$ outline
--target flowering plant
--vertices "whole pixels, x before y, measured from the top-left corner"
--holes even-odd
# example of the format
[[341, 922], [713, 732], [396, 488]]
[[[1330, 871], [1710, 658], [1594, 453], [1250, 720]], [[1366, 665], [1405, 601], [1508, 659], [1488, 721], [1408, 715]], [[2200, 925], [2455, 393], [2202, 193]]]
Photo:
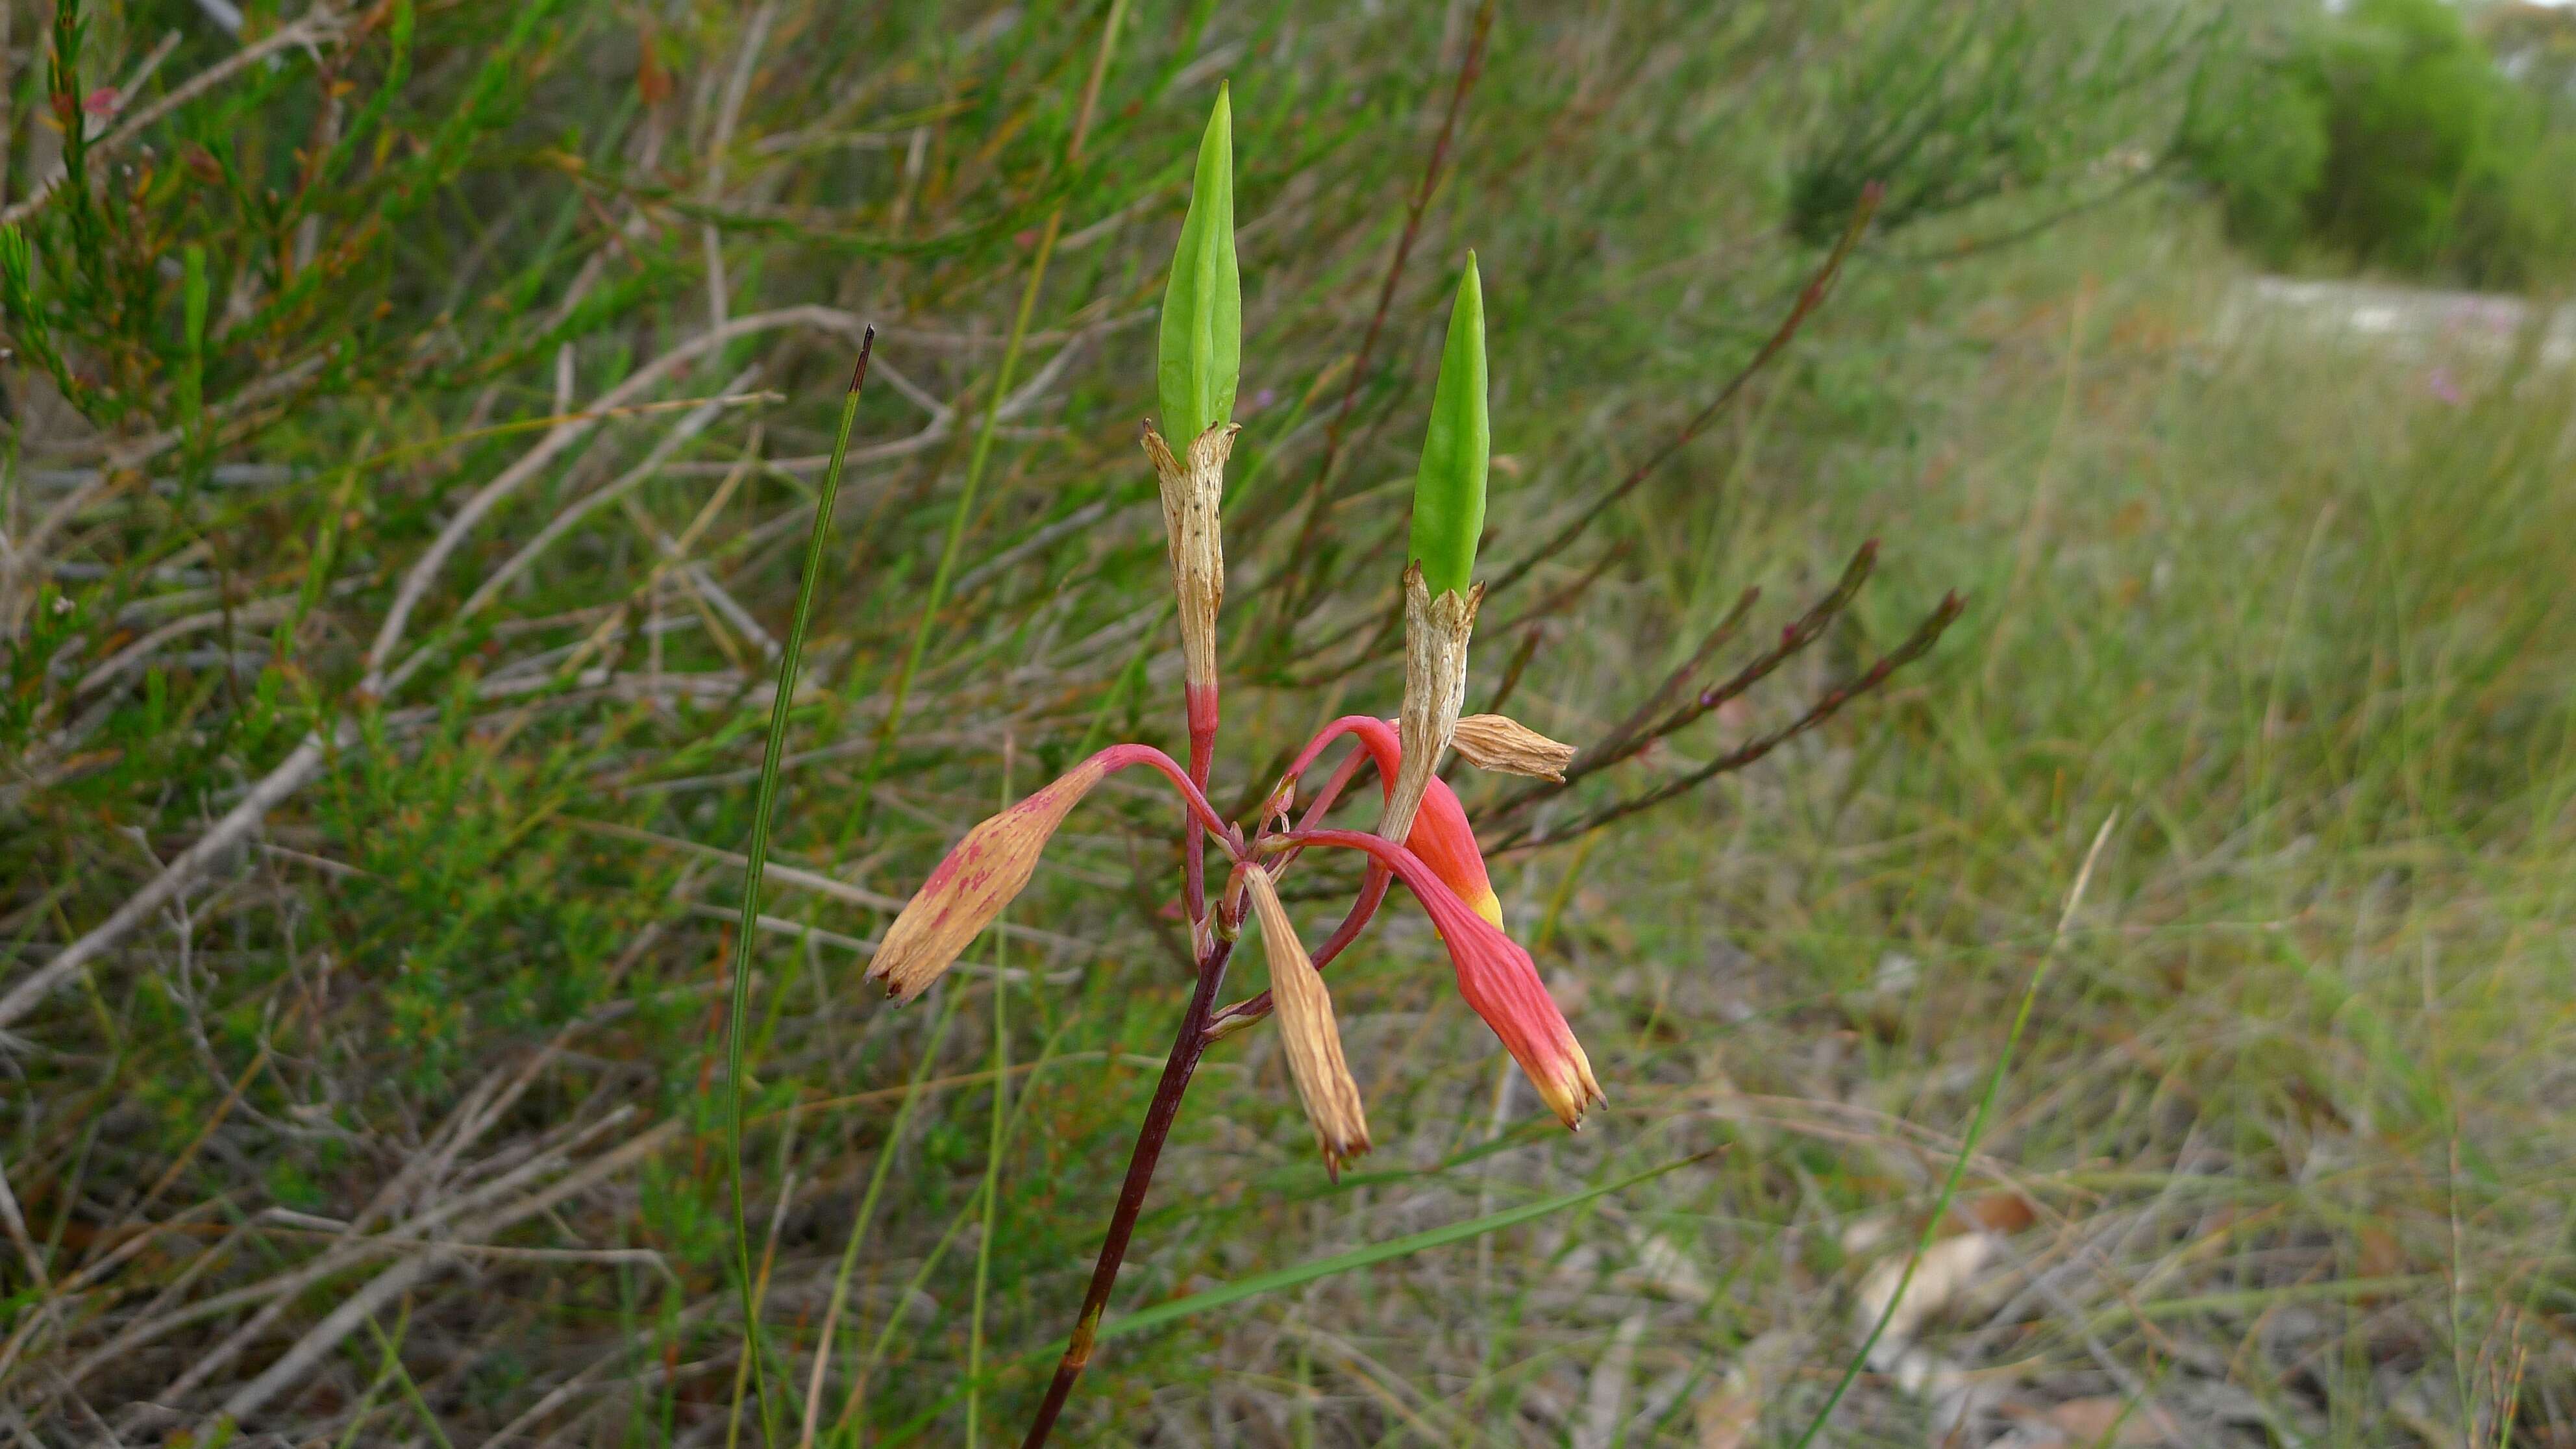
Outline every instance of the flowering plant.
[[[1195, 186], [1163, 307], [1159, 375], [1163, 421], [1183, 443], [1179, 452], [1148, 422], [1141, 442], [1158, 478], [1183, 651], [1188, 767], [1148, 744], [1114, 744], [966, 834], [924, 882], [881, 941], [869, 977], [906, 1002], [927, 990], [1027, 884], [1046, 842], [1082, 797], [1111, 773], [1142, 764], [1165, 776], [1186, 808], [1185, 899], [1198, 978], [1077, 1328], [1028, 1442], [1042, 1443], [1085, 1362], [1164, 1137], [1197, 1061], [1212, 1042], [1275, 1014], [1291, 1076], [1330, 1172], [1371, 1148], [1363, 1101], [1345, 1058], [1322, 969], [1366, 928], [1395, 880], [1425, 909], [1451, 957], [1460, 991], [1570, 1129], [1603, 1094], [1585, 1055], [1525, 950], [1507, 934], [1475, 835], [1457, 795], [1435, 772], [1452, 747], [1480, 767], [1558, 780], [1575, 751], [1497, 714], [1461, 719], [1469, 644], [1481, 591], [1470, 579], [1483, 518], [1489, 449], [1481, 282], [1471, 253], [1457, 288], [1417, 486], [1405, 592], [1405, 689], [1396, 721], [1356, 715], [1331, 722], [1294, 758], [1249, 827], [1223, 819], [1204, 794], [1221, 719], [1215, 630], [1224, 584], [1220, 513], [1239, 367], [1240, 287], [1233, 246], [1229, 106], [1222, 93], [1202, 143]], [[1276, 883], [1308, 848], [1362, 851], [1368, 870], [1342, 924], [1320, 950], [1309, 954], [1287, 917]], [[1374, 834], [1319, 825], [1366, 760], [1383, 778], [1384, 812]], [[1247, 920], [1257, 927], [1269, 968], [1270, 991], [1221, 1009], [1215, 1000]], [[1327, 747], [1347, 734], [1360, 746], [1293, 820], [1303, 777]], [[1210, 891], [1204, 845], [1215, 842], [1223, 870]]]
[[[1226, 820], [1206, 794], [1222, 716], [1216, 628], [1224, 590], [1221, 513], [1239, 373], [1240, 286], [1233, 240], [1230, 111], [1222, 89], [1199, 150], [1194, 186], [1162, 307], [1158, 372], [1162, 430], [1147, 422], [1140, 441], [1158, 480], [1182, 652], [1187, 764], [1145, 743], [1113, 744], [966, 833], [925, 880], [881, 940], [868, 975], [904, 1002], [929, 989], [1028, 884], [1047, 841], [1087, 793], [1114, 772], [1142, 765], [1165, 777], [1184, 807], [1183, 893], [1196, 981], [1143, 1124], [1074, 1330], [1024, 1445], [1043, 1445], [1095, 1346], [1101, 1320], [1170, 1129], [1198, 1064], [1213, 1043], [1275, 1015], [1290, 1076], [1330, 1173], [1371, 1148], [1364, 1101], [1347, 1063], [1323, 970], [1363, 933], [1399, 881], [1430, 919], [1452, 962], [1459, 991], [1569, 1130], [1605, 1098], [1588, 1058], [1524, 948], [1507, 933], [1474, 826], [1440, 769], [1452, 749], [1472, 767], [1544, 781], [1542, 791], [1630, 758], [1740, 694], [1823, 633], [1864, 579], [1875, 551], [1864, 547], [1837, 589], [1734, 680], [1675, 699], [1754, 602], [1749, 593], [1687, 663], [1610, 736], [1582, 753], [1498, 714], [1463, 715], [1469, 648], [1485, 586], [1473, 577], [1484, 520], [1490, 444], [1482, 287], [1472, 251], [1458, 279], [1421, 455], [1402, 585], [1403, 693], [1396, 717], [1342, 716], [1317, 732], [1243, 821]], [[1722, 769], [1738, 768], [1821, 720], [1927, 648], [1959, 610], [1952, 597], [1900, 648], [1822, 699], [1785, 729], [1749, 742], [1700, 774], [1584, 817], [1587, 830], [1675, 795]], [[1339, 926], [1310, 953], [1283, 908], [1279, 881], [1310, 848], [1360, 852], [1366, 867]], [[1229, 1005], [1217, 1004], [1236, 945], [1250, 926], [1268, 963], [1269, 990]], [[1323, 820], [1367, 766], [1381, 777], [1382, 811], [1375, 831], [1330, 828]], [[1818, 300], [1852, 239], [1849, 235], [1754, 366], [1770, 358]], [[1305, 790], [1306, 774], [1345, 736], [1356, 746], [1317, 790]], [[1502, 802], [1507, 814], [1533, 799], [1527, 791]], [[1520, 828], [1506, 842], [1533, 843]]]

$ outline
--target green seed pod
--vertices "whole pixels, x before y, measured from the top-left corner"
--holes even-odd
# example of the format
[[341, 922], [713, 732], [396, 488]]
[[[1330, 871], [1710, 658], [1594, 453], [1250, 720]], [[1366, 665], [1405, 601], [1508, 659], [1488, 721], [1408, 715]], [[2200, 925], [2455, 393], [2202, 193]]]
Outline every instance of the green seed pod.
[[1445, 592], [1467, 592], [1485, 512], [1490, 441], [1484, 323], [1478, 267], [1471, 251], [1454, 302], [1417, 479], [1408, 558], [1421, 566], [1424, 585], [1433, 598]]
[[1198, 153], [1192, 197], [1170, 272], [1160, 321], [1158, 378], [1163, 425], [1173, 448], [1183, 450], [1210, 427], [1230, 422], [1240, 374], [1241, 302], [1234, 234], [1230, 101], [1222, 85]]

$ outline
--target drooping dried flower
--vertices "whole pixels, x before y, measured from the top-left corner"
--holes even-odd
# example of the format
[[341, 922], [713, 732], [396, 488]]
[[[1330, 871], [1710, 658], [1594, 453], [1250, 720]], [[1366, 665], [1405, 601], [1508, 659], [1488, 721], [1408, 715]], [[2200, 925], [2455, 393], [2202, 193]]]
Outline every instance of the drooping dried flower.
[[974, 939], [1025, 887], [1046, 844], [1073, 806], [1107, 775], [1132, 765], [1145, 764], [1169, 777], [1201, 822], [1222, 833], [1221, 822], [1178, 765], [1153, 747], [1125, 743], [1096, 753], [1043, 789], [971, 829], [939, 864], [897, 917], [876, 950], [866, 977], [902, 1001], [911, 1001], [940, 977]]
[[1337, 1177], [1341, 1164], [1367, 1152], [1371, 1146], [1358, 1087], [1347, 1066], [1329, 994], [1287, 915], [1268, 871], [1255, 865], [1243, 875], [1264, 946], [1283, 1049], [1293, 1081], [1315, 1132], [1329, 1172]]

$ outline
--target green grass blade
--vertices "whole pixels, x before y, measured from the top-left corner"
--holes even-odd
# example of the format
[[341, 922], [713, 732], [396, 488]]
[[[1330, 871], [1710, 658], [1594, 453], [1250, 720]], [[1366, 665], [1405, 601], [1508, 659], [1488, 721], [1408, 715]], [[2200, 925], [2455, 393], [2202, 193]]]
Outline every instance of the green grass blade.
[[[825, 1321], [829, 1325], [837, 1323], [847, 1303], [850, 1282], [860, 1249], [872, 1222], [892, 1166], [954, 1017], [960, 992], [943, 992], [940, 1010], [877, 1156], [839, 1261]], [[821, 1382], [819, 1376], [811, 1387], [798, 1449], [810, 1449], [817, 1431]], [[828, 1331], [816, 1350], [816, 1374], [822, 1373], [831, 1345]]]
[[[966, 1438], [968, 1449], [980, 1445], [981, 1395], [972, 1387], [980, 1380], [985, 1348], [985, 1329], [992, 1254], [1009, 1109], [1010, 1056], [1007, 1025], [1008, 965], [1008, 935], [997, 928], [993, 934], [992, 1055], [994, 1077], [989, 1125], [988, 1156], [982, 1190], [982, 1205], [970, 1320]], [[1011, 756], [1006, 744], [1001, 797], [1005, 809], [1011, 798]], [[995, 924], [1007, 919], [1007, 907]]]
[[751, 976], [756, 949], [760, 894], [798, 664], [812, 614], [830, 521], [874, 338], [873, 326], [866, 331], [842, 408], [830, 461], [822, 482], [793, 617], [782, 649], [750, 836], [727, 1023], [726, 1137], [736, 1274], [742, 1297], [744, 1348], [752, 1364], [752, 1389], [763, 1427], [764, 1444], [776, 1442], [761, 1360], [745, 1210], [742, 1156], [746, 1030]]
[[[1108, 1320], [1096, 1331], [1097, 1342], [1135, 1335], [1213, 1309], [1506, 1229], [1604, 1198], [1713, 1156], [1705, 1153], [1682, 1158], [1605, 1183], [1250, 1277]], [[982, 1386], [980, 1378], [958, 1386], [883, 1440], [888, 1446], [907, 1442], [940, 1417], [949, 1406]], [[1015, 1362], [1052, 1361], [1061, 1355], [1069, 1340], [1059, 1337], [1020, 1356]]]
[[1484, 519], [1490, 446], [1485, 330], [1478, 267], [1471, 251], [1455, 296], [1417, 479], [1408, 558], [1421, 565], [1425, 587], [1432, 595], [1468, 589]]
[[183, 335], [186, 358], [178, 383], [178, 406], [184, 425], [194, 432], [203, 432], [203, 390], [209, 286], [206, 252], [204, 246], [192, 244], [183, 249]]
[[1240, 376], [1241, 298], [1234, 229], [1231, 120], [1229, 88], [1221, 86], [1198, 152], [1192, 194], [1170, 271], [1160, 319], [1158, 377], [1163, 424], [1176, 451], [1213, 426], [1230, 421]]
[[1195, 1314], [1446, 1245], [1466, 1241], [1592, 1202], [1704, 1159], [1698, 1156], [1679, 1159], [1609, 1182], [1251, 1277], [1159, 1304], [1110, 1320], [1097, 1335], [1102, 1341], [1144, 1332]]
[[[941, 551], [914, 631], [891, 689], [887, 711], [858, 790], [850, 835], [870, 814], [875, 786], [888, 763], [903, 722], [908, 695], [954, 575], [964, 536], [996, 438], [1000, 416], [1025, 346], [1031, 319], [1061, 231], [1065, 207], [1060, 203], [1051, 209], [1040, 236], [958, 497], [946, 526]], [[1063, 164], [1068, 172], [1078, 160], [1123, 21], [1127, 0], [1112, 0]]]
[[1887, 1304], [1828, 1397], [1792, 1448], [1805, 1449], [1817, 1436], [1865, 1364], [1905, 1298], [1922, 1258], [1931, 1246], [1985, 1130], [2015, 1052], [2027, 1026], [2040, 989], [2058, 955], [2102, 851], [2117, 823], [2119, 813], [2115, 808], [2100, 827], [2070, 890], [2055, 935], [2027, 984], [2008, 1036], [1933, 1208]]

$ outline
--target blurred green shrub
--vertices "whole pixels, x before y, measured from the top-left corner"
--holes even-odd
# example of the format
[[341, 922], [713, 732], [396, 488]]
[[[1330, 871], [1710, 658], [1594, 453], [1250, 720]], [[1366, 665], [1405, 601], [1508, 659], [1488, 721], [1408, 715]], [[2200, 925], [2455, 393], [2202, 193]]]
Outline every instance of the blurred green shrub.
[[2310, 77], [2292, 66], [2234, 53], [2215, 61], [2201, 79], [2182, 142], [2183, 159], [2221, 201], [2229, 235], [2274, 266], [2286, 266], [2310, 232], [2310, 206], [2322, 186], [2330, 146], [2327, 103]]
[[2565, 277], [2576, 258], [2576, 133], [2553, 123], [2539, 95], [2509, 73], [2445, 0], [2359, 0], [2347, 13], [2301, 26], [2258, 55], [2249, 49], [2215, 61], [2201, 78], [2184, 134], [2182, 156], [2220, 201], [2232, 236], [2277, 266], [2310, 246], [2415, 275], [2451, 277], [2477, 285], [2528, 285]]
[[2101, 192], [2147, 169], [2171, 134], [2174, 83], [2190, 70], [2206, 31], [2185, 5], [2069, 7], [2038, 0], [1898, 0], [1855, 12], [1864, 41], [1849, 60], [1830, 71], [1828, 96], [1809, 139], [1792, 159], [1787, 192], [1792, 233], [1812, 244], [1828, 243], [1846, 226], [1866, 186], [1884, 188], [1874, 225], [1881, 234], [2010, 195], [2056, 194], [2060, 200]]

